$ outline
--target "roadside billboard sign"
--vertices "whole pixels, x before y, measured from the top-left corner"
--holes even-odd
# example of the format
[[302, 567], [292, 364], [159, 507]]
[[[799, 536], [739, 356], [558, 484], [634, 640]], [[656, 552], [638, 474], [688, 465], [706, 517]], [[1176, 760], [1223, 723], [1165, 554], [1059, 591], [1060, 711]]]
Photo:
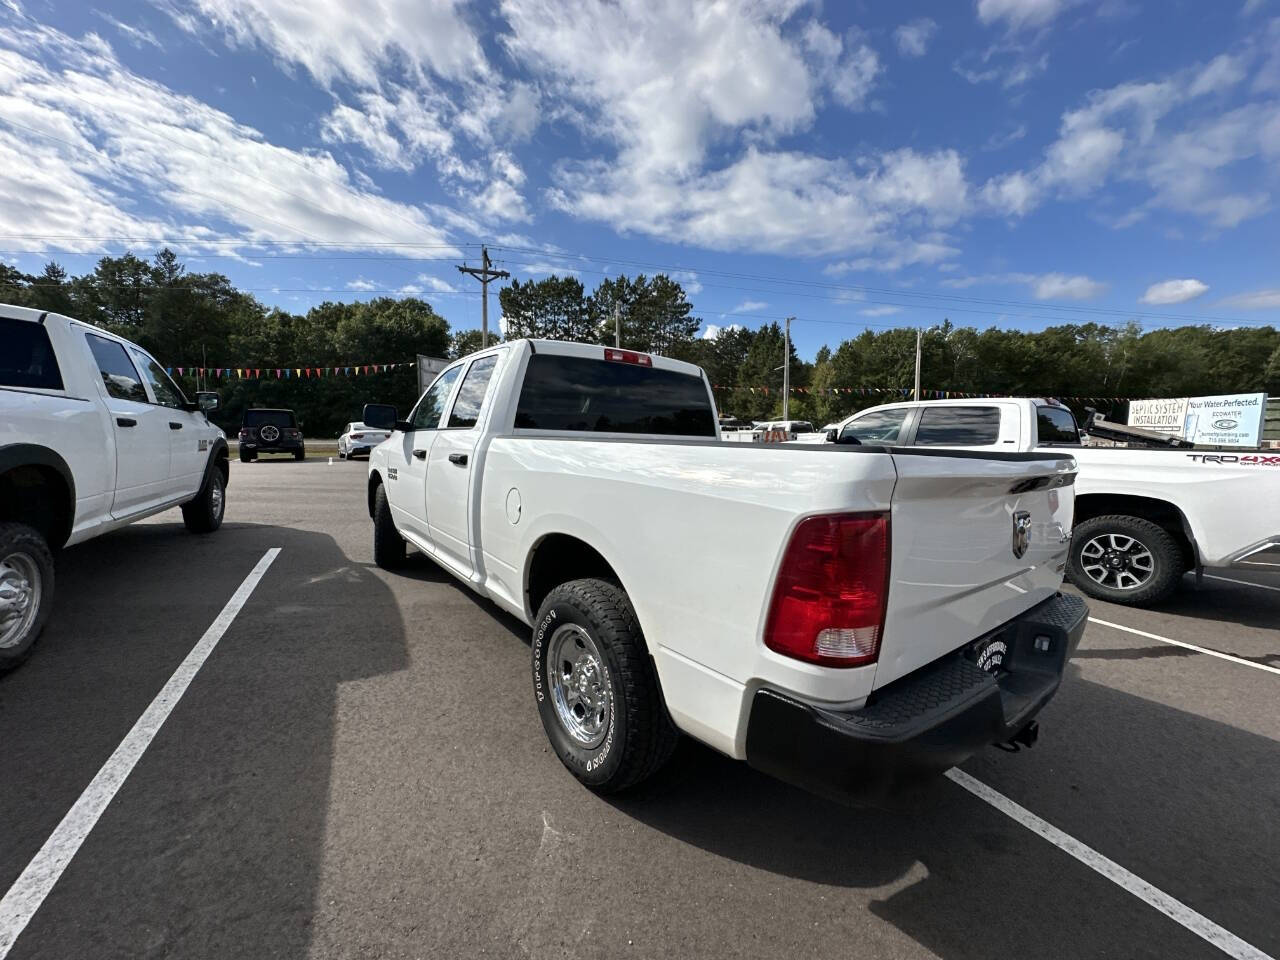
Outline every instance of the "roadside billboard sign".
[[1267, 397], [1265, 393], [1173, 398], [1130, 401], [1127, 425], [1174, 436], [1202, 445], [1256, 447], [1260, 445]]
[[1136, 400], [1129, 403], [1127, 425], [1161, 433], [1181, 436], [1185, 425], [1189, 398], [1182, 398]]
[[1189, 398], [1184, 431], [1185, 438], [1197, 444], [1257, 447], [1260, 443], [1267, 395], [1262, 393]]
[[423, 394], [439, 373], [443, 371], [450, 361], [443, 358], [436, 358], [418, 354], [417, 358], [419, 395]]

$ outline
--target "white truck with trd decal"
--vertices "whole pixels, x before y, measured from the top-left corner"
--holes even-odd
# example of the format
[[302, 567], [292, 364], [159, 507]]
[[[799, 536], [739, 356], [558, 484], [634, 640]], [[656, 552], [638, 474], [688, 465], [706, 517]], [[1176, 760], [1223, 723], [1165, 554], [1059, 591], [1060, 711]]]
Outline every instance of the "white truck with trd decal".
[[1067, 577], [1087, 595], [1119, 604], [1148, 605], [1169, 596], [1187, 570], [1232, 566], [1265, 570], [1280, 570], [1280, 453], [1083, 446], [1072, 412], [1055, 401], [1031, 398], [1000, 398], [901, 402], [868, 408], [843, 421], [835, 430], [837, 444], [870, 443], [920, 447], [1023, 451], [1056, 450], [1073, 455], [1080, 466], [1076, 482], [1075, 523]]
[[212, 532], [222, 524], [228, 475], [227, 445], [223, 434], [205, 415], [218, 405], [216, 393], [202, 393], [191, 403], [148, 352], [100, 328], [67, 317], [26, 308], [0, 305], [0, 530], [0, 672], [13, 667], [27, 655], [46, 622], [52, 606], [55, 551], [180, 504], [186, 526], [194, 532]]
[[681, 731], [759, 769], [829, 796], [866, 796], [953, 765], [990, 743], [1034, 741], [1038, 711], [1053, 695], [1086, 623], [1084, 602], [1058, 593], [1067, 554], [1076, 466], [1069, 450], [1028, 453], [890, 450], [877, 446], [721, 443], [710, 384], [697, 366], [632, 351], [561, 342], [517, 340], [460, 359], [443, 370], [404, 420], [387, 406], [366, 405], [363, 423], [393, 433], [371, 453], [367, 485], [376, 564], [399, 568], [408, 544], [532, 628], [531, 689], [547, 736], [564, 765], [592, 790], [613, 791], [637, 783], [662, 766]]

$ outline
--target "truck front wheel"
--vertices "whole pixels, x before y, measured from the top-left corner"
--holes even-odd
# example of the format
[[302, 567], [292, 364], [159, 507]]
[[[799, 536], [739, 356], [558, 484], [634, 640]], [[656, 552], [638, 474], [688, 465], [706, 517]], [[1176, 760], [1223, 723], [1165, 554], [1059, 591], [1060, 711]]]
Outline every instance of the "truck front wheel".
[[225, 510], [225, 484], [221, 470], [215, 465], [209, 472], [206, 482], [194, 499], [181, 506], [185, 527], [192, 533], [210, 533], [216, 531], [221, 525]]
[[1146, 605], [1161, 601], [1173, 592], [1186, 569], [1182, 550], [1167, 530], [1148, 520], [1127, 515], [1109, 515], [1089, 519], [1075, 525], [1067, 574], [1072, 583], [1088, 596], [1110, 602], [1129, 605]]
[[631, 787], [652, 775], [670, 758], [678, 736], [663, 703], [658, 680], [630, 600], [619, 586], [599, 579], [582, 579], [563, 584], [550, 591], [538, 614], [532, 645], [532, 670], [537, 707], [547, 736], [564, 765], [585, 785], [598, 793], [611, 793]]
[[20, 523], [0, 523], [0, 674], [13, 668], [25, 659], [43, 629], [51, 610], [54, 587], [54, 567], [51, 553], [43, 536], [33, 528]]
[[403, 566], [406, 558], [406, 544], [396, 528], [391, 513], [385, 485], [379, 484], [375, 493], [373, 517], [373, 550], [375, 563], [378, 567], [390, 570]]

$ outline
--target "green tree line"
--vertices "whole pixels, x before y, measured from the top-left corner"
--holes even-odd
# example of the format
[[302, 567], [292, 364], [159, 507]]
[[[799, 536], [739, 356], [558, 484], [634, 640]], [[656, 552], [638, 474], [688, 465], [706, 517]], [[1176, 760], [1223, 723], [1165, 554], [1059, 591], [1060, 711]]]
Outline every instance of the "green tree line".
[[[459, 357], [480, 348], [479, 330], [455, 330], [428, 302], [412, 297], [322, 303], [300, 314], [266, 306], [219, 274], [189, 272], [172, 251], [164, 250], [149, 261], [130, 254], [101, 258], [92, 272], [72, 277], [56, 262], [32, 276], [0, 263], [0, 301], [63, 313], [109, 329], [143, 345], [168, 367], [289, 367], [406, 362], [418, 355]], [[1156, 397], [1263, 391], [1280, 395], [1280, 333], [1270, 326], [1221, 329], [1201, 325], [1143, 331], [1138, 325], [1064, 324], [1033, 332], [954, 325], [947, 320], [922, 334], [922, 386], [929, 391], [1070, 397]], [[682, 286], [670, 276], [606, 278], [589, 294], [576, 276], [513, 281], [498, 294], [507, 336], [563, 339], [613, 345], [618, 322], [623, 347], [700, 363], [711, 378], [722, 414], [761, 420], [780, 416], [784, 337], [779, 323], [768, 323], [752, 331], [730, 325], [708, 340], [697, 335], [702, 326]], [[826, 423], [886, 399], [881, 395], [843, 392], [847, 388], [905, 388], [913, 382], [915, 330], [866, 330], [804, 361], [791, 346], [791, 417]], [[283, 406], [296, 410], [309, 436], [333, 436], [370, 401], [392, 402], [406, 412], [418, 394], [415, 369], [405, 366], [392, 372], [354, 377], [219, 381], [225, 409], [214, 419], [233, 432], [246, 406]], [[197, 388], [193, 376], [178, 377], [189, 394]]]

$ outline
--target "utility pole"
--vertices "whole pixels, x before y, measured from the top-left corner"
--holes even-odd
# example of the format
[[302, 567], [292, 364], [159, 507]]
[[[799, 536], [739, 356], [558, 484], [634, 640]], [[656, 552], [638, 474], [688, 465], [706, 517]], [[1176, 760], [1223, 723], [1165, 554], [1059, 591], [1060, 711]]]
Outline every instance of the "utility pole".
[[914, 383], [913, 400], [919, 401], [921, 389], [921, 355], [922, 329], [918, 328], [917, 333], [915, 352], [915, 362]]
[[790, 325], [794, 317], [786, 317], [784, 331], [783, 397], [782, 420], [789, 420], [789, 364], [790, 344], [789, 337]]
[[614, 313], [615, 337], [615, 348], [621, 349], [621, 318], [620, 303], [615, 300]]
[[488, 331], [487, 288], [488, 284], [491, 280], [510, 277], [510, 272], [493, 270], [491, 261], [487, 252], [487, 246], [482, 246], [482, 265], [479, 269], [463, 265], [456, 266], [460, 272], [466, 273], [481, 281], [482, 289], [482, 349], [488, 347]]

